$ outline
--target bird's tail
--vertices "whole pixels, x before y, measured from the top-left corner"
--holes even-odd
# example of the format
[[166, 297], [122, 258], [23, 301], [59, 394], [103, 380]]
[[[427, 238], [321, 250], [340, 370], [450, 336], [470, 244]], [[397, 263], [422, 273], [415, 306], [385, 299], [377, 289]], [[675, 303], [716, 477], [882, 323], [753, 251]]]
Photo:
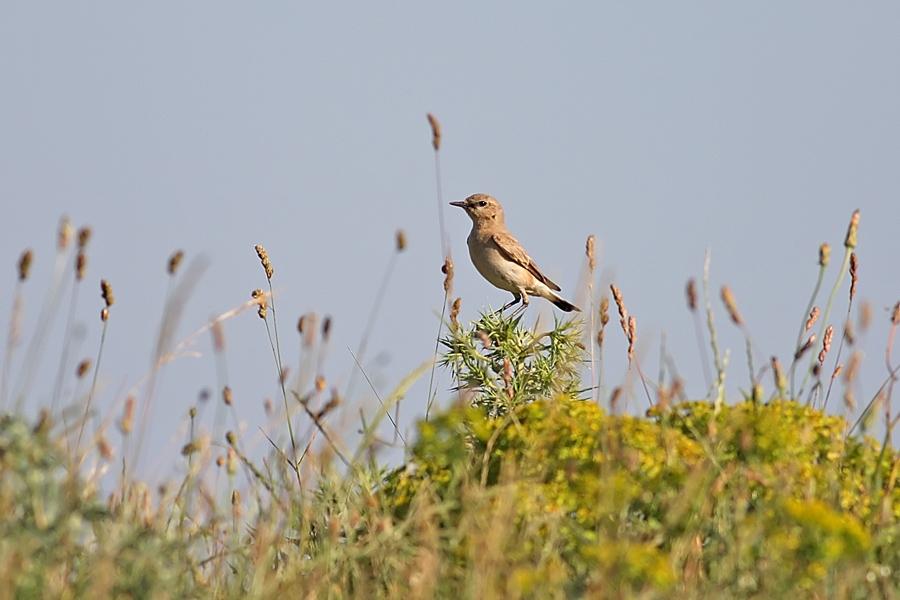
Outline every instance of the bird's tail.
[[554, 298], [550, 299], [553, 304], [563, 311], [568, 312], [576, 311], [581, 312], [579, 308], [559, 296], [555, 296]]

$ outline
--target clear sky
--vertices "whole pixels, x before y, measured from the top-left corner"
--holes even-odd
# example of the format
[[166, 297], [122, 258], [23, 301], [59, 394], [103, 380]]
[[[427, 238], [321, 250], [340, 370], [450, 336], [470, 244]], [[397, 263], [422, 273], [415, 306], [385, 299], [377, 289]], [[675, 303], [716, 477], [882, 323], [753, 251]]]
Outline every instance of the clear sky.
[[[686, 280], [700, 277], [708, 248], [720, 346], [732, 349], [728, 385], [733, 400], [748, 381], [743, 339], [720, 306], [718, 287], [729, 284], [764, 360], [775, 354], [788, 363], [816, 276], [818, 246], [828, 241], [835, 249], [825, 288], [834, 284], [849, 216], [861, 209], [859, 298], [872, 301], [875, 322], [860, 344], [868, 356], [858, 395], [865, 402], [884, 379], [890, 308], [900, 297], [896, 242], [900, 210], [900, 4], [889, 2], [618, 3], [526, 4], [442, 3], [92, 3], [0, 3], [0, 183], [2, 191], [0, 306], [12, 306], [16, 259], [26, 246], [35, 251], [34, 277], [26, 287], [26, 334], [12, 367], [17, 374], [51, 276], [57, 223], [61, 215], [93, 228], [87, 276], [76, 310], [86, 336], [70, 353], [69, 362], [95, 356], [101, 332], [99, 278], [110, 280], [116, 294], [101, 369], [100, 415], [109, 415], [150, 366], [167, 289], [166, 260], [176, 248], [209, 262], [187, 303], [176, 337], [185, 337], [212, 316], [238, 305], [266, 281], [252, 246], [265, 245], [272, 260], [285, 362], [297, 364], [296, 319], [309, 311], [333, 316], [333, 333], [324, 370], [330, 385], [346, 388], [357, 348], [393, 250], [395, 230], [404, 228], [410, 244], [396, 263], [363, 363], [381, 393], [386, 392], [432, 354], [442, 296], [441, 251], [433, 157], [425, 113], [437, 115], [444, 130], [441, 158], [444, 202], [488, 192], [504, 203], [508, 226], [568, 298], [587, 306], [582, 277], [586, 236], [598, 237], [598, 291], [616, 282], [638, 324], [638, 354], [645, 373], [656, 379], [661, 336], [692, 398], [707, 394], [694, 327], [683, 296]], [[223, 377], [233, 390], [237, 415], [251, 431], [264, 421], [263, 400], [280, 396], [264, 325], [253, 312], [227, 321], [227, 375], [218, 375], [207, 335], [192, 348], [201, 354], [168, 364], [156, 389], [150, 457], [177, 453], [188, 409], [205, 387], [215, 393]], [[466, 257], [465, 238], [471, 224], [461, 210], [444, 207], [465, 321], [510, 298], [481, 279]], [[28, 407], [49, 406], [60, 351], [58, 337], [49, 344]], [[606, 381], [615, 386], [626, 378], [625, 338], [615, 326], [607, 333]], [[359, 382], [341, 412], [347, 429], [374, 404], [366, 386]], [[403, 409], [404, 428], [425, 408], [426, 384], [412, 389]], [[536, 299], [527, 317], [547, 323], [554, 308]], [[831, 321], [840, 324], [846, 311], [846, 280]], [[438, 403], [449, 402], [449, 376], [441, 374]], [[69, 301], [66, 295], [53, 326], [62, 331]]]

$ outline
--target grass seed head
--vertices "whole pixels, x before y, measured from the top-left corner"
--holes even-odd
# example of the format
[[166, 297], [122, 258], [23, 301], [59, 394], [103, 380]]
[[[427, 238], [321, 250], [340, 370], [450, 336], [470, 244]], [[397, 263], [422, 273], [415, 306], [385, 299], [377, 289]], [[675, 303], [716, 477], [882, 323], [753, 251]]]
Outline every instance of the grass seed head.
[[896, 326], [896, 325], [900, 324], [900, 302], [894, 305], [891, 318], [891, 323]]
[[438, 121], [435, 116], [428, 112], [427, 118], [431, 128], [432, 132], [432, 142], [433, 146], [436, 151], [440, 149], [441, 135], [441, 130], [440, 125]]
[[73, 229], [69, 217], [63, 216], [60, 222], [58, 230], [58, 249], [61, 251], [66, 249], [71, 241], [73, 233]]
[[818, 356], [818, 360], [820, 364], [823, 363], [827, 354], [830, 349], [833, 336], [833, 326], [829, 325], [825, 332], [823, 340], [823, 346]]
[[174, 275], [183, 259], [184, 255], [184, 251], [179, 249], [173, 253], [170, 257], [168, 262], [167, 271], [170, 275]]
[[737, 325], [743, 325], [742, 319], [738, 311], [735, 298], [730, 288], [726, 285], [721, 287], [721, 297], [726, 307], [733, 322]]
[[133, 430], [133, 421], [136, 404], [136, 400], [132, 395], [126, 398], [123, 416], [119, 424], [120, 431], [123, 435], [127, 435]]
[[595, 239], [594, 235], [589, 235], [586, 242], [586, 255], [588, 259], [590, 273], [593, 273], [595, 269]]
[[107, 308], [111, 307], [115, 301], [112, 288], [110, 283], [106, 280], [101, 280], [101, 295], [105, 303]]
[[258, 307], [258, 314], [260, 318], [265, 319], [267, 315], [268, 304], [267, 303], [267, 297], [265, 293], [262, 289], [256, 289], [251, 293], [251, 297], [257, 301]]
[[781, 395], [783, 396], [786, 390], [787, 382], [784, 372], [777, 357], [773, 356], [771, 360], [775, 382], [775, 384]]
[[851, 283], [850, 287], [849, 296], [850, 302], [854, 298], [857, 285], [857, 274], [858, 262], [856, 252], [851, 253], [849, 270], [851, 278]]
[[608, 297], [604, 296], [601, 301], [600, 306], [600, 320], [601, 326], [605, 327], [609, 320], [608, 310], [609, 308], [609, 301]]
[[229, 386], [225, 386], [222, 394], [225, 405], [229, 406], [233, 406], [233, 397], [232, 392]]
[[87, 259], [86, 255], [83, 251], [79, 251], [76, 257], [75, 266], [75, 273], [77, 281], [81, 281], [84, 277], [86, 269], [87, 263]]
[[26, 248], [22, 253], [19, 259], [17, 267], [18, 267], [18, 276], [20, 281], [24, 281], [28, 278], [33, 258], [32, 250]]
[[401, 229], [398, 229], [396, 233], [396, 249], [399, 253], [405, 250], [407, 245], [407, 240], [405, 232]]
[[854, 249], [857, 245], [858, 224], [859, 224], [860, 211], [858, 209], [853, 213], [844, 244], [847, 249]]
[[79, 249], [82, 250], [85, 248], [91, 237], [92, 231], [88, 225], [79, 229], [77, 235], [77, 244]]
[[873, 316], [873, 308], [871, 302], [865, 299], [861, 304], [859, 310], [859, 326], [861, 331], [865, 332], [871, 324]]
[[217, 319], [212, 321], [211, 330], [213, 338], [213, 342], [215, 351], [220, 352], [224, 350], [226, 344], [225, 339], [224, 328], [221, 321]]
[[451, 258], [448, 256], [445, 260], [442, 266], [441, 271], [445, 274], [445, 278], [443, 284], [444, 291], [449, 294], [452, 287], [452, 282], [454, 275], [454, 266]]
[[831, 249], [828, 243], [822, 243], [819, 249], [819, 264], [821, 268], [827, 266], [830, 260]]
[[91, 366], [91, 359], [83, 359], [78, 365], [76, 371], [76, 378], [81, 379], [86, 375], [89, 370]]
[[814, 343], [816, 339], [816, 334], [811, 334], [807, 341], [799, 348], [795, 354], [795, 360], [800, 358], [803, 354], [811, 348]]
[[820, 309], [817, 307], [813, 307], [813, 308], [805, 325], [805, 331], [809, 331], [812, 326], [816, 323], [820, 315]]
[[686, 295], [687, 297], [689, 310], [692, 312], [696, 311], [697, 304], [696, 281], [692, 278], [687, 281], [686, 287]]
[[843, 336], [849, 345], [854, 345], [855, 341], [854, 327], [852, 322], [849, 318], [845, 324]]
[[450, 314], [449, 316], [453, 329], [458, 329], [459, 327], [458, 316], [460, 311], [461, 305], [461, 297], [457, 297], [451, 306]]
[[862, 359], [862, 355], [860, 351], [856, 351], [851, 356], [844, 371], [843, 379], [846, 384], [850, 384], [855, 378], [855, 376]]
[[267, 279], [271, 280], [273, 273], [273, 269], [270, 262], [266, 249], [260, 245], [256, 245], [255, 248], [257, 254], [266, 273]]
[[634, 316], [629, 316], [628, 321], [628, 339], [629, 343], [628, 354], [629, 359], [633, 358], [634, 352], [634, 347], [636, 340], [636, 320]]

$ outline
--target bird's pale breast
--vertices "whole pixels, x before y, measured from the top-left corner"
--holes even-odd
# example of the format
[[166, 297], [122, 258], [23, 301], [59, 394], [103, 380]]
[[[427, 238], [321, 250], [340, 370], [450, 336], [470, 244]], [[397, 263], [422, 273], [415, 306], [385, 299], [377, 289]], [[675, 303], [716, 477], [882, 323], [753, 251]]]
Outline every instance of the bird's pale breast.
[[533, 286], [534, 278], [526, 269], [507, 258], [490, 238], [481, 241], [473, 230], [467, 240], [470, 257], [478, 272], [493, 285], [501, 289], [515, 293], [522, 289], [527, 290]]

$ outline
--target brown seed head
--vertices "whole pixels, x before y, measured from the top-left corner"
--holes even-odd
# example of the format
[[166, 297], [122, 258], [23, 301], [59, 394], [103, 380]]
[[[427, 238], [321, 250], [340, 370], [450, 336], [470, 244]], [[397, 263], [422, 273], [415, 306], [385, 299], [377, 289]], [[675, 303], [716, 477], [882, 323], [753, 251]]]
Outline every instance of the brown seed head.
[[590, 273], [593, 273], [595, 269], [595, 239], [594, 235], [589, 235], [586, 242], [586, 255], [588, 259]]
[[604, 296], [601, 300], [600, 307], [600, 319], [601, 325], [605, 327], [609, 320], [608, 310], [609, 306], [609, 301], [608, 297]]
[[83, 378], [89, 370], [91, 366], [91, 359], [83, 359], [78, 365], [76, 371], [76, 377], [79, 379]]
[[833, 336], [833, 326], [829, 325], [826, 330], [823, 340], [823, 346], [818, 356], [819, 363], [824, 363], [825, 358], [827, 354], [830, 349]]
[[832, 375], [832, 379], [836, 379], [840, 374], [845, 366], [842, 364], [838, 364], [840, 365], [837, 365]]
[[850, 411], [855, 411], [857, 406], [853, 392], [851, 387], [846, 387], [843, 397], [845, 405], [847, 406]]
[[809, 331], [809, 330], [817, 321], [819, 317], [820, 313], [820, 309], [817, 307], [813, 307], [805, 326], [805, 331]]
[[107, 308], [111, 307], [115, 301], [112, 288], [110, 283], [106, 280], [101, 280], [101, 295], [105, 303]]
[[168, 262], [167, 271], [170, 275], [174, 275], [183, 259], [184, 255], [184, 251], [179, 249], [173, 253], [170, 257]]
[[256, 289], [251, 293], [251, 297], [256, 300], [259, 307], [258, 310], [258, 314], [260, 318], [264, 319], [266, 318], [268, 305], [267, 302], [267, 297], [265, 293], [262, 289]]
[[742, 320], [736, 305], [736, 301], [730, 288], [726, 285], [721, 288], [721, 297], [726, 307], [733, 322], [737, 325], [742, 325]]
[[696, 284], [695, 280], [692, 278], [687, 281], [686, 287], [686, 292], [688, 303], [689, 310], [692, 312], [696, 311], [697, 301]]
[[427, 118], [431, 128], [432, 132], [432, 142], [433, 146], [436, 151], [440, 149], [441, 135], [441, 129], [438, 120], [431, 113], [427, 113]]
[[228, 448], [226, 453], [227, 467], [227, 471], [229, 475], [233, 477], [237, 473], [238, 463], [236, 453], [233, 448]]
[[618, 311], [620, 315], [620, 325], [627, 337], [628, 336], [627, 315], [627, 311], [625, 307], [623, 298], [619, 290], [615, 284], [611, 284], [610, 288], [612, 292], [614, 300], [617, 306]]
[[848, 384], [852, 382], [855, 378], [855, 375], [862, 359], [862, 355], [860, 351], [856, 351], [851, 356], [843, 375], [844, 382]]
[[226, 433], [225, 438], [228, 444], [232, 447], [236, 445], [236, 436], [234, 432], [233, 431], [229, 431], [227, 432]]
[[856, 288], [857, 284], [857, 271], [858, 265], [857, 256], [855, 252], [851, 253], [850, 260], [850, 265], [849, 270], [851, 278], [851, 282], [849, 296], [850, 300], [852, 301], [855, 295]]
[[238, 520], [242, 517], [243, 511], [241, 505], [241, 496], [239, 490], [235, 489], [232, 493], [232, 516], [234, 520]]
[[103, 308], [101, 311], [101, 321], [105, 323], [106, 322], [108, 321], [109, 312], [108, 308]]
[[819, 266], [823, 267], [827, 266], [829, 262], [831, 250], [829, 244], [823, 242], [819, 249]]
[[123, 435], [127, 435], [131, 432], [133, 425], [133, 420], [136, 403], [135, 397], [129, 396], [126, 400], [122, 419], [119, 424], [119, 429]]
[[452, 286], [452, 282], [454, 274], [454, 266], [451, 258], [448, 256], [445, 260], [442, 267], [442, 271], [445, 275], [444, 284], [443, 282], [444, 291], [449, 294]]
[[301, 335], [304, 333], [304, 329], [306, 325], [306, 316], [304, 315], [299, 318], [297, 327], [298, 331]]
[[860, 213], [858, 209], [853, 213], [844, 244], [847, 249], [854, 249], [857, 245], [857, 236]]
[[328, 341], [332, 324], [332, 319], [330, 316], [326, 316], [323, 321], [322, 330], [322, 339], [324, 343]]
[[402, 229], [398, 229], [396, 233], [396, 251], [401, 252], [406, 249], [407, 244], [407, 240], [405, 232]]
[[266, 249], [260, 245], [256, 245], [255, 249], [261, 261], [261, 263], [264, 268], [266, 273], [267, 279], [271, 280], [273, 273], [273, 269], [270, 262]]
[[23, 281], [28, 278], [33, 257], [33, 252], [29, 249], [25, 249], [22, 253], [18, 262], [18, 268], [19, 280]]
[[860, 329], [864, 332], [866, 331], [872, 322], [874, 310], [870, 301], [864, 300], [861, 304], [859, 310], [859, 323]]
[[855, 342], [854, 327], [852, 322], [849, 318], [845, 324], [843, 334], [844, 339], [846, 340], [849, 345], [853, 345]]
[[71, 240], [73, 233], [73, 229], [68, 217], [64, 216], [60, 222], [58, 232], [58, 250], [65, 250], [68, 246]]
[[894, 326], [900, 324], [900, 301], [896, 304], [895, 304], [892, 311], [891, 322]]
[[795, 360], [800, 358], [803, 354], [811, 348], [816, 338], [816, 334], [811, 334], [807, 341], [804, 344], [795, 354]]
[[303, 343], [304, 347], [309, 347], [313, 345], [315, 341], [315, 336], [318, 324], [318, 316], [315, 312], [311, 312], [306, 316], [306, 320], [304, 325], [305, 333], [304, 331]]
[[461, 305], [461, 297], [457, 297], [452, 304], [449, 317], [451, 322], [451, 325], [454, 330], [459, 328], [458, 317], [460, 311]]
[[99, 453], [104, 460], [110, 460], [115, 457], [115, 452], [113, 448], [105, 437], [100, 437], [97, 443]]
[[85, 248], [90, 239], [92, 232], [91, 228], [88, 225], [79, 229], [77, 235], [77, 239], [78, 247], [81, 251]]
[[75, 266], [75, 270], [76, 280], [81, 281], [84, 277], [85, 272], [87, 264], [87, 259], [85, 253], [80, 250], [76, 257]]
[[634, 316], [629, 316], [628, 321], [628, 328], [627, 335], [629, 343], [628, 354], [629, 359], [633, 358], [634, 352], [634, 345], [636, 341], [636, 320]]
[[782, 396], [787, 386], [787, 381], [781, 366], [780, 362], [777, 357], [773, 356], [771, 360], [775, 382], [775, 384]]
[[221, 321], [217, 319], [212, 321], [211, 330], [213, 338], [214, 348], [215, 352], [222, 352], [225, 348], [225, 339], [224, 328]]
[[318, 392], [323, 392], [326, 387], [326, 381], [324, 377], [320, 375], [316, 379], [315, 385], [317, 393]]
[[596, 341], [598, 346], [602, 348], [604, 340], [605, 334], [605, 329], [601, 328], [598, 332]]
[[225, 386], [223, 390], [223, 400], [226, 406], [233, 406], [233, 396], [229, 386]]

